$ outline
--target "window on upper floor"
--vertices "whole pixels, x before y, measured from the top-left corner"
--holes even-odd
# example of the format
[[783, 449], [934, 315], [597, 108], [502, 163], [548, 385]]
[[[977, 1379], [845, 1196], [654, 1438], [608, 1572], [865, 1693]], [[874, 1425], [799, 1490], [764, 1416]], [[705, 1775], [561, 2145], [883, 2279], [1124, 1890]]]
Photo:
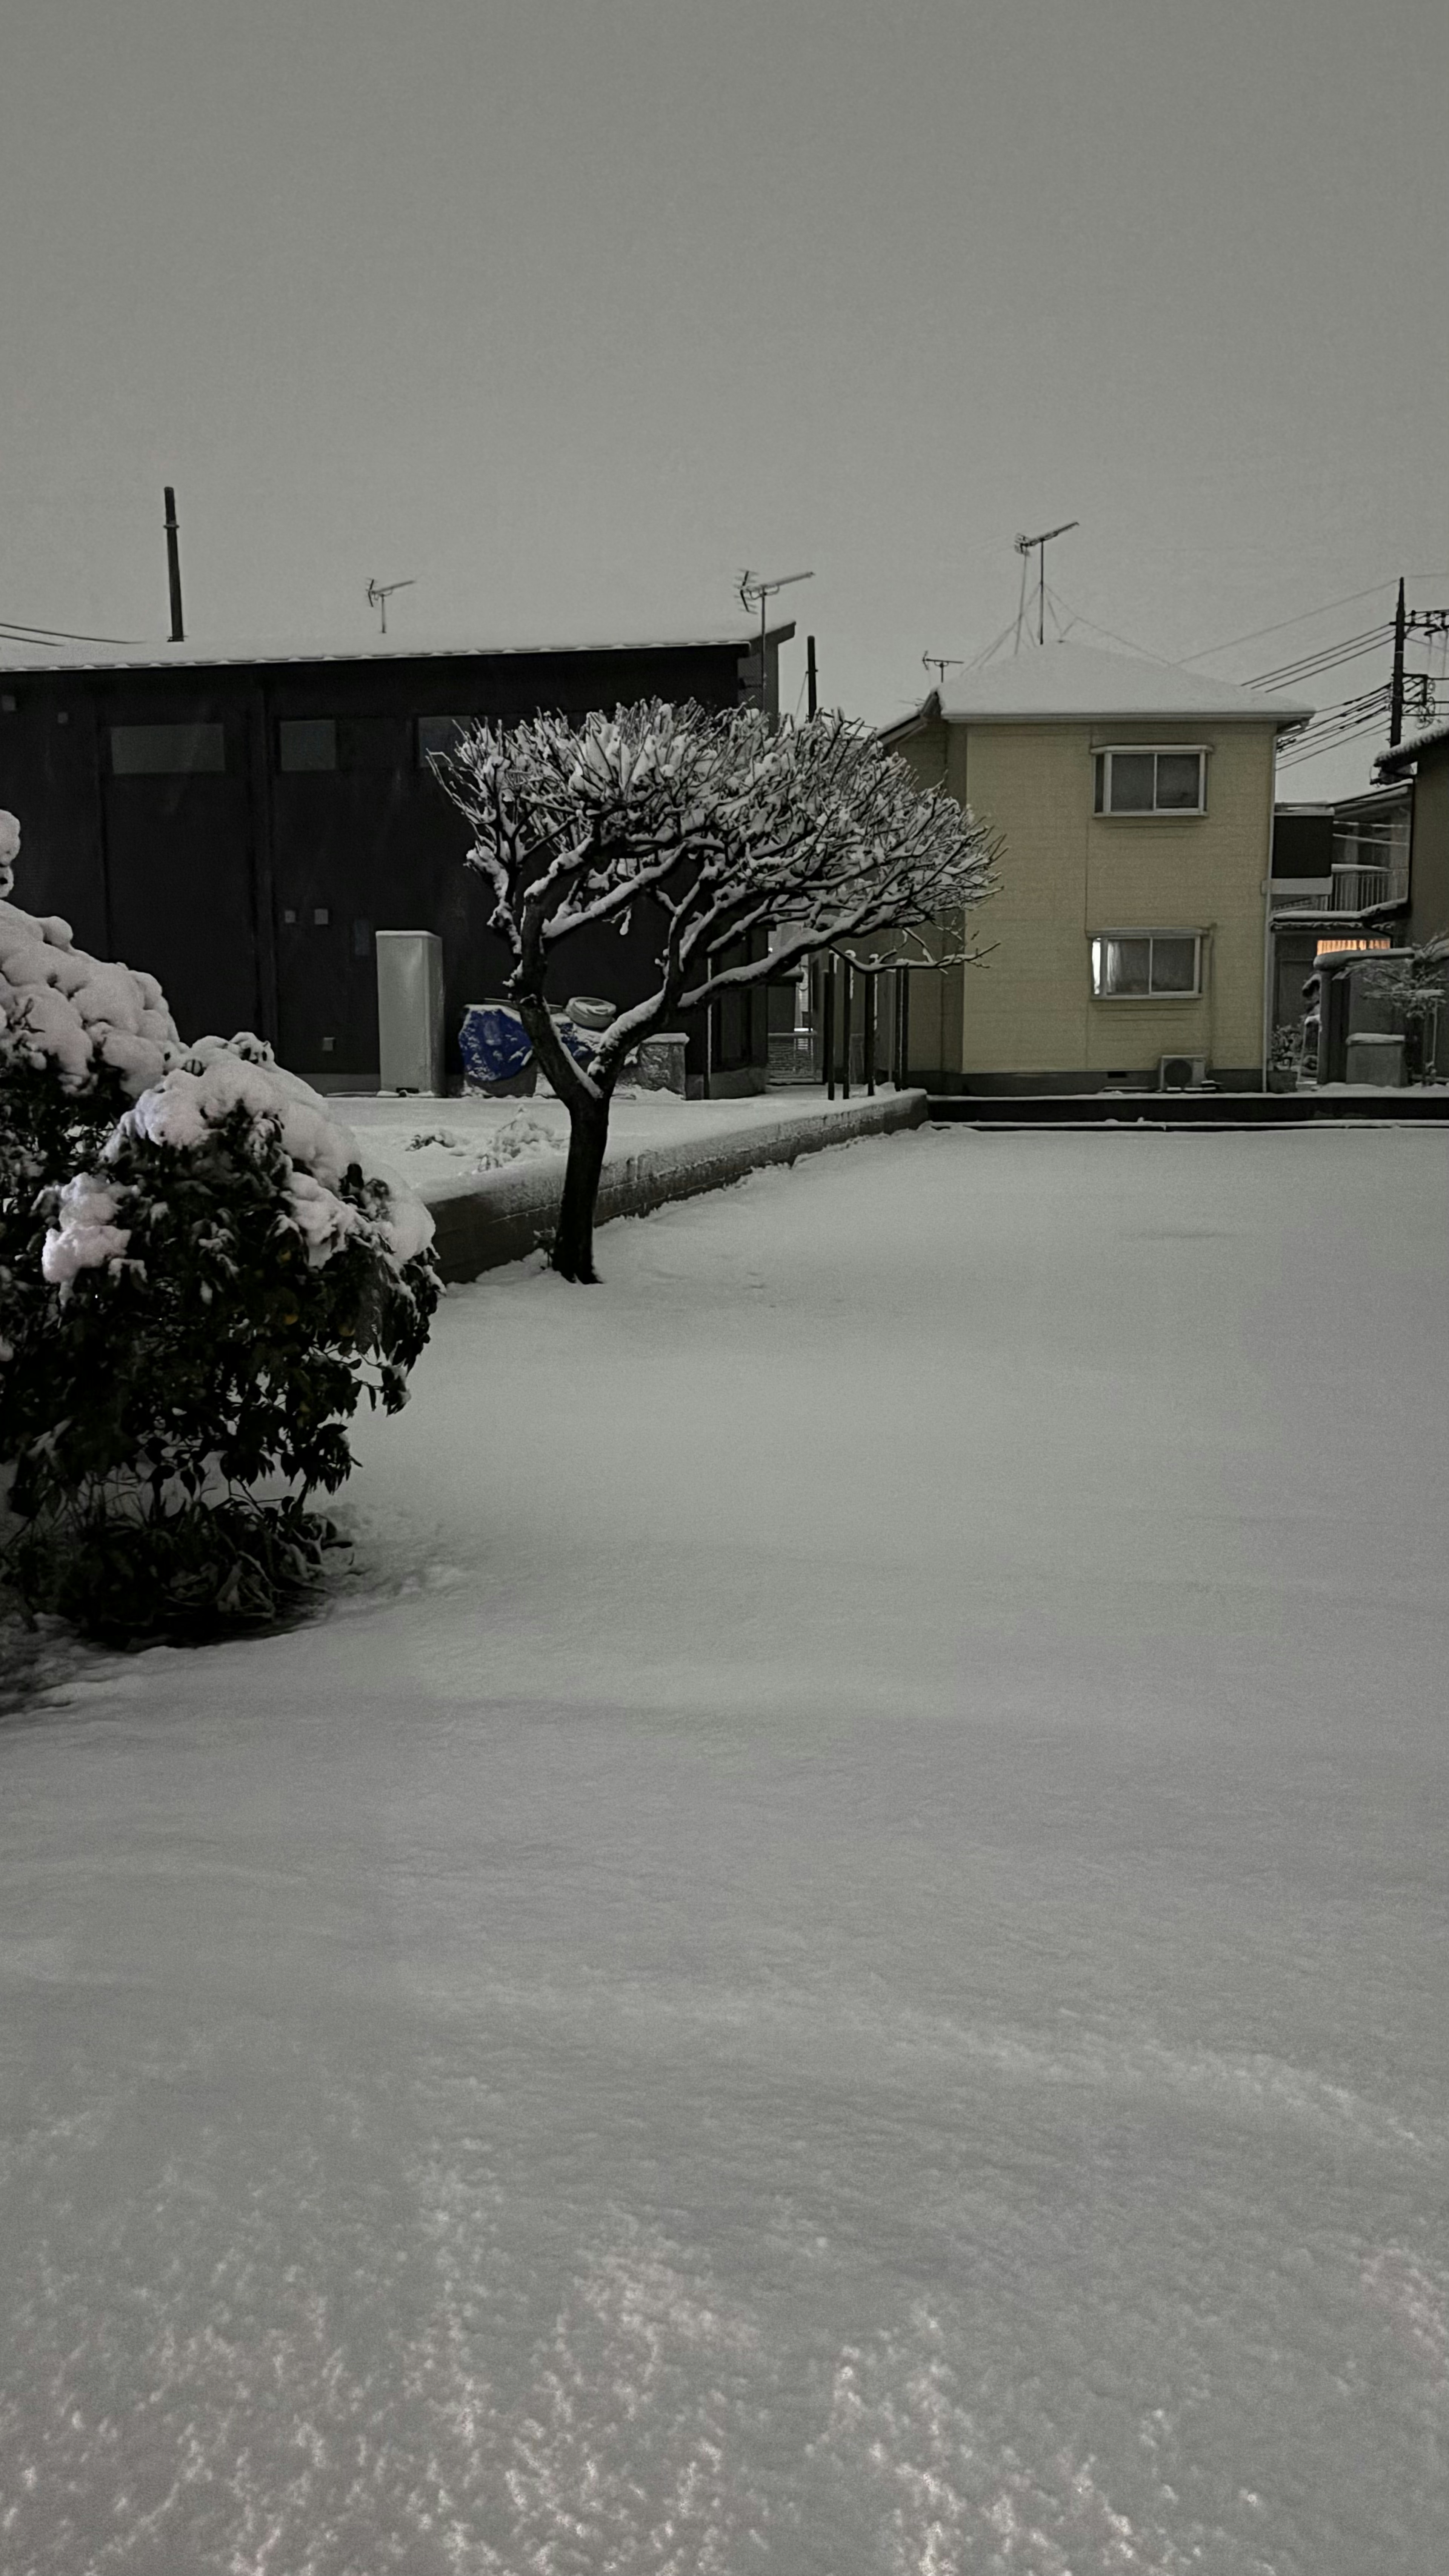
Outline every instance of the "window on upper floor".
[[1205, 751], [1200, 747], [1107, 747], [1095, 752], [1094, 812], [1110, 816], [1172, 815], [1201, 815], [1205, 810]]
[[424, 716], [416, 719], [416, 754], [418, 767], [426, 768], [432, 755], [448, 756], [455, 752], [465, 730], [480, 719], [464, 716]]
[[1194, 998], [1201, 992], [1202, 935], [1177, 931], [1116, 931], [1099, 934], [1091, 942], [1093, 994], [1099, 1000]]
[[408, 763], [410, 735], [407, 719], [372, 715], [279, 719], [276, 729], [276, 768], [283, 774], [334, 772], [397, 771]]
[[281, 719], [277, 726], [278, 766], [282, 772], [331, 771], [338, 767], [338, 727], [334, 718]]
[[108, 727], [111, 768], [113, 776], [176, 775], [225, 771], [225, 729], [221, 722], [119, 724]]

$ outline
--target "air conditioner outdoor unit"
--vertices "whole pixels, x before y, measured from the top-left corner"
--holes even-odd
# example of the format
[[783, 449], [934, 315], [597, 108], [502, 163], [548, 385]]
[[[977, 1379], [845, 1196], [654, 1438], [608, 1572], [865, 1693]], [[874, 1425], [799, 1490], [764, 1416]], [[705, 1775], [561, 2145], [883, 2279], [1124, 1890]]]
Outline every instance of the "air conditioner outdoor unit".
[[1207, 1083], [1207, 1059], [1182, 1055], [1164, 1055], [1159, 1062], [1159, 1087], [1160, 1091], [1204, 1089]]

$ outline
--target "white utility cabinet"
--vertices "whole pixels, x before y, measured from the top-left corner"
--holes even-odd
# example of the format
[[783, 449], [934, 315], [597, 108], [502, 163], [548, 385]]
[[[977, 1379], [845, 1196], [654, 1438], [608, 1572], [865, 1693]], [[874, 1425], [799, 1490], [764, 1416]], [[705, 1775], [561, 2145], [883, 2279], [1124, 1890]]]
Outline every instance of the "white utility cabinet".
[[441, 938], [435, 933], [421, 930], [377, 931], [376, 944], [381, 1091], [442, 1096], [444, 1086], [444, 988]]

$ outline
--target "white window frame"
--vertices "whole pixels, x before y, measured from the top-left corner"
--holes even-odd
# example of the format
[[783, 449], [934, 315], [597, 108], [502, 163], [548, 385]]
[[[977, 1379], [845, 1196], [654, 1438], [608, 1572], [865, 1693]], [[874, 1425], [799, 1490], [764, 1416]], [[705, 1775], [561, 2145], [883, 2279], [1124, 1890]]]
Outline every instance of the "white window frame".
[[[1153, 822], [1200, 819], [1206, 814], [1206, 771], [1210, 746], [1200, 743], [1126, 742], [1093, 746], [1093, 818], [1117, 822]], [[1162, 806], [1155, 803], [1149, 808], [1115, 809], [1111, 803], [1113, 758], [1125, 755], [1136, 757], [1152, 756], [1195, 757], [1199, 765], [1199, 801], [1196, 806]], [[1102, 803], [1097, 803], [1097, 783], [1100, 775]], [[1156, 796], [1156, 772], [1154, 768], [1154, 801]]]
[[[1092, 1000], [1108, 1007], [1193, 1003], [1202, 1000], [1205, 988], [1205, 965], [1208, 935], [1204, 930], [1179, 926], [1158, 926], [1107, 927], [1090, 934], [1089, 970], [1092, 977]], [[1142, 940], [1193, 940], [1195, 984], [1190, 992], [1175, 988], [1159, 991], [1150, 989], [1146, 994], [1104, 993], [1098, 989], [1096, 950], [1100, 942]], [[1151, 982], [1152, 961], [1149, 955], [1149, 987]]]

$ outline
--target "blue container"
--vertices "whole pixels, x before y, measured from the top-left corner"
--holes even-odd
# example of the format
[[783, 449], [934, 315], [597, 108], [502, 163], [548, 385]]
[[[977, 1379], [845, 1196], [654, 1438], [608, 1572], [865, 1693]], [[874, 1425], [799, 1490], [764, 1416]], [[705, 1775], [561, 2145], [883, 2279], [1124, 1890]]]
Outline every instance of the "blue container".
[[598, 1034], [579, 1027], [565, 1014], [553, 1012], [552, 1016], [557, 1033], [565, 1047], [577, 1063], [586, 1070], [590, 1067], [598, 1044]]
[[531, 1041], [516, 1009], [504, 1002], [488, 1001], [466, 1007], [460, 1031], [460, 1047], [467, 1086], [493, 1096], [529, 1096], [536, 1090], [537, 1072]]

